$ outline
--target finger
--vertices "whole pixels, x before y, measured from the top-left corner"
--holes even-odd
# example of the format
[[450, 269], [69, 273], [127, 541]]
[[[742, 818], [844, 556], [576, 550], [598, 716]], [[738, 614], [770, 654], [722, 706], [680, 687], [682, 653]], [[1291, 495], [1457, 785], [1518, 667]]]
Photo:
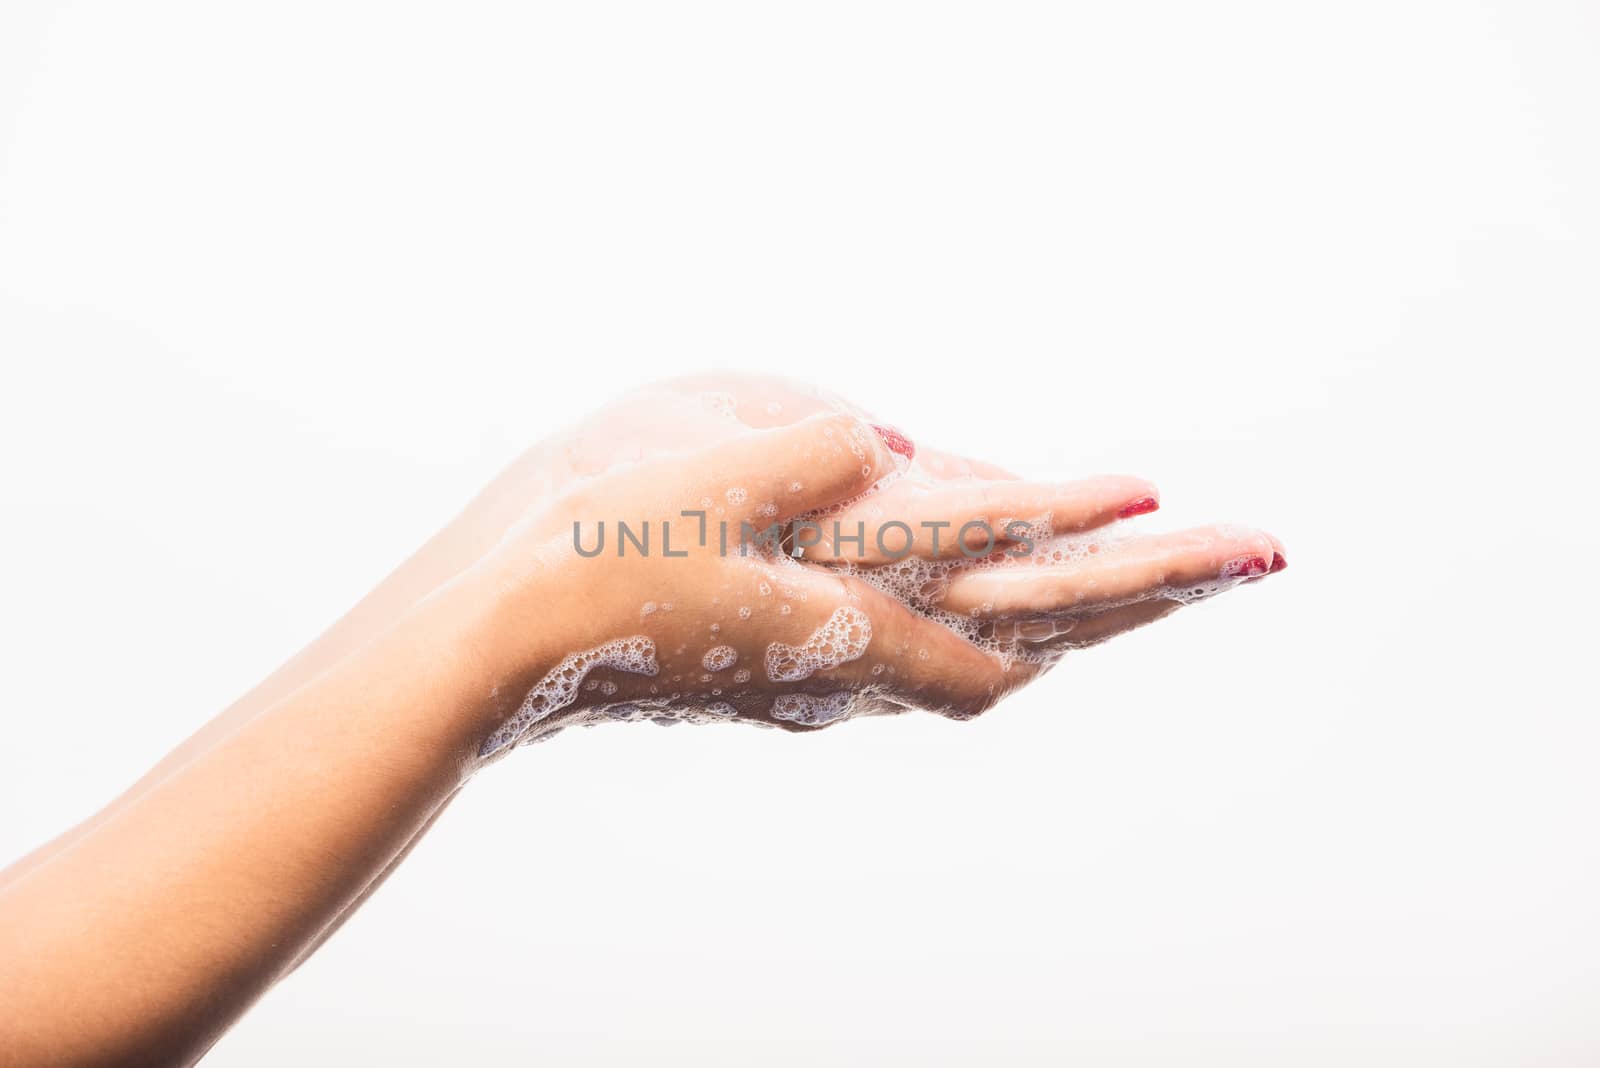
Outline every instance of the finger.
[[1194, 598], [1268, 572], [1273, 558], [1272, 541], [1264, 533], [1240, 528], [1208, 527], [1178, 533], [1134, 538], [1105, 548], [1081, 561], [1030, 567], [1026, 562], [963, 571], [952, 576], [940, 608], [981, 618], [1037, 618], [1090, 611], [1170, 592]]
[[[1272, 543], [1274, 551], [1271, 563], [1268, 570], [1268, 574], [1273, 574], [1287, 569], [1286, 551], [1282, 542], [1275, 536], [1268, 533], [1268, 537]], [[1258, 581], [1266, 576], [1254, 576], [1250, 581]]]
[[1174, 613], [1184, 605], [1183, 601], [1162, 597], [1154, 597], [1143, 601], [1110, 609], [1077, 621], [1063, 638], [1059, 639], [1059, 644], [1070, 649], [1088, 648], [1155, 622]]
[[920, 465], [935, 477], [941, 479], [979, 478], [1001, 480], [1020, 477], [1002, 467], [987, 462], [929, 448], [925, 448], [918, 453]]
[[1115, 520], [1155, 511], [1159, 506], [1158, 490], [1149, 481], [1129, 476], [1104, 476], [1067, 483], [1045, 483], [1015, 480], [956, 480], [918, 484], [902, 483], [882, 495], [874, 494], [816, 521], [821, 530], [817, 544], [805, 554], [811, 562], [844, 561], [876, 566], [912, 555], [930, 559], [979, 559], [999, 549], [1048, 536], [1097, 528]]
[[1036, 674], [1035, 666], [1018, 663], [1005, 664], [948, 628], [917, 615], [898, 600], [851, 577], [845, 582], [852, 598], [872, 622], [872, 635], [863, 657], [818, 674], [819, 679], [839, 682], [854, 687], [883, 687], [895, 701], [964, 720], [982, 713]]
[[979, 633], [1002, 643], [1018, 643], [1028, 647], [1044, 649], [1078, 649], [1098, 644], [1164, 618], [1184, 605], [1182, 601], [1158, 596], [1077, 618], [1058, 617], [1040, 620], [1015, 620], [997, 619], [985, 624]]
[[821, 412], [790, 425], [742, 434], [707, 451], [700, 459], [713, 474], [705, 488], [705, 501], [723, 509], [730, 522], [748, 521], [759, 527], [828, 508], [862, 495], [880, 481], [901, 469], [904, 458], [896, 454], [872, 425], [850, 415]]

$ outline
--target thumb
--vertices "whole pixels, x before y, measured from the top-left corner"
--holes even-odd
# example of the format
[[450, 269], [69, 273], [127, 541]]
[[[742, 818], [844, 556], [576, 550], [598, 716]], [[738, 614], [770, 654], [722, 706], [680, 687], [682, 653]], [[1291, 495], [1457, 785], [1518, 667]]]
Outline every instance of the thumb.
[[908, 440], [894, 431], [879, 431], [874, 425], [850, 415], [826, 411], [775, 429], [752, 432], [719, 446], [712, 468], [728, 474], [729, 484], [717, 495], [729, 501], [731, 518], [770, 523], [821, 510], [861, 496], [880, 481], [905, 469], [912, 449]]

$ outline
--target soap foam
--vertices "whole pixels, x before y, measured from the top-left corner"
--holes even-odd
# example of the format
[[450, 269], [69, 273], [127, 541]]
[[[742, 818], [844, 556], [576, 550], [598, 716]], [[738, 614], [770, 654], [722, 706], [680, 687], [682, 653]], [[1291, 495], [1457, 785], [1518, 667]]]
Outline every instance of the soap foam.
[[[1016, 550], [1003, 548], [975, 560], [954, 550], [952, 557], [931, 560], [913, 556], [878, 567], [865, 567], [847, 560], [836, 566], [896, 599], [924, 618], [940, 624], [1000, 660], [1004, 667], [1019, 662], [1047, 667], [1059, 660], [1063, 650], [1020, 638], [1016, 628], [985, 627], [985, 618], [993, 608], [987, 603], [965, 616], [939, 607], [957, 573], [998, 568], [1050, 567], [1083, 563], [1114, 550], [1136, 537], [1134, 525], [1116, 522], [1089, 532], [1061, 534], [1054, 532], [1050, 513], [1023, 520], [1003, 519], [992, 527], [1002, 531], [1012, 522], [1024, 522], [1032, 549], [1024, 555], [1012, 555]], [[1236, 587], [1251, 576], [1231, 572], [1226, 564], [1219, 578], [1185, 586], [1163, 585], [1153, 596], [1190, 604]], [[1144, 591], [1127, 599], [1095, 602], [1096, 613], [1144, 600], [1152, 594]], [[1218, 528], [1218, 538], [1245, 533], [1235, 528]]]
[[826, 670], [861, 657], [867, 649], [872, 633], [871, 623], [865, 612], [852, 606], [842, 606], [799, 647], [775, 641], [768, 648], [765, 660], [767, 678], [774, 682], [789, 682], [803, 680], [819, 670]]
[[831, 694], [820, 696], [801, 693], [782, 694], [774, 700], [771, 712], [773, 718], [809, 726], [821, 726], [847, 717], [850, 713], [853, 696], [849, 691], [840, 691]]
[[718, 672], [733, 666], [738, 657], [737, 652], [731, 646], [719, 645], [707, 651], [702, 659], [702, 665], [708, 672]]
[[568, 655], [532, 689], [516, 712], [483, 743], [478, 756], [487, 758], [517, 742], [536, 724], [572, 703], [589, 672], [600, 666], [634, 674], [653, 676], [659, 671], [654, 643], [647, 637], [635, 636], [614, 640], [589, 650]]

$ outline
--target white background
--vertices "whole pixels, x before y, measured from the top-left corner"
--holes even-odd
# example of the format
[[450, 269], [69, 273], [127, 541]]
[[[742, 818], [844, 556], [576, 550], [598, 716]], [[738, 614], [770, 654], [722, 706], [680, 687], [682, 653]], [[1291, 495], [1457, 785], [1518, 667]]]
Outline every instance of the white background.
[[480, 777], [363, 913], [221, 1042], [208, 1064], [775, 1064], [1590, 1065], [1600, 1058], [1600, 731], [1593, 694], [1593, 380], [1600, 285], [1600, 14], [1591, 3], [762, 4], [9, 3], [0, 15], [0, 561], [0, 863], [90, 813], [339, 614], [523, 447], [622, 387], [687, 370], [726, 366], [797, 374], [843, 391], [926, 442], [988, 456], [1037, 476], [1136, 471], [1164, 487], [1156, 528], [1224, 518], [1271, 528], [1289, 544], [1289, 572], [1076, 659], [981, 722], [868, 721], [808, 738], [734, 729], [603, 728], [522, 753]]

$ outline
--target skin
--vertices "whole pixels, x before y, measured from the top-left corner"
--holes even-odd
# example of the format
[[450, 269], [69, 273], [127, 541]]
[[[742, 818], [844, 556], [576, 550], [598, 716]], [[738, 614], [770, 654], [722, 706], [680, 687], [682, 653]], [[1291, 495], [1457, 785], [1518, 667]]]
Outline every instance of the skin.
[[[1088, 534], [1156, 498], [1155, 486], [1121, 475], [1066, 484], [1025, 482], [994, 466], [921, 448], [910, 471], [900, 440], [885, 436], [842, 401], [772, 378], [716, 376], [666, 382], [628, 395], [529, 451], [342, 619], [94, 816], [0, 873], [0, 1065], [188, 1063], [198, 1060], [251, 1003], [314, 951], [380, 884], [484, 762], [484, 744], [502, 736], [527, 694], [572, 654], [621, 638], [648, 638], [657, 671], [591, 670], [572, 701], [533, 724], [523, 741], [571, 723], [615, 715], [621, 702], [653, 702], [651, 713], [701, 715], [725, 702], [734, 717], [803, 732], [821, 728], [775, 716], [780, 698], [841, 696], [854, 714], [929, 709], [955, 718], [975, 717], [1044, 672], [1064, 650], [1103, 641], [1169, 614], [1180, 606], [1171, 591], [1220, 580], [1225, 587], [1259, 579], [1284, 555], [1271, 535], [1232, 526], [1107, 541], [1102, 551], [1070, 563], [1004, 562], [956, 569], [935, 606], [974, 618], [984, 634], [1028, 655], [998, 658], [865, 581], [861, 570], [890, 562], [823, 539], [798, 562], [725, 554], [678, 539], [677, 516], [711, 501], [712, 519], [757, 526], [797, 517], [949, 524], [1049, 516], [1056, 532]], [[675, 519], [675, 545], [688, 555], [580, 556], [573, 550], [571, 527], [642, 518]], [[775, 645], [801, 648], [840, 613], [857, 622], [854, 655], [773, 679], [766, 659]], [[726, 645], [734, 663], [709, 670], [707, 649]], [[919, 534], [911, 552], [929, 557], [933, 544]]]

